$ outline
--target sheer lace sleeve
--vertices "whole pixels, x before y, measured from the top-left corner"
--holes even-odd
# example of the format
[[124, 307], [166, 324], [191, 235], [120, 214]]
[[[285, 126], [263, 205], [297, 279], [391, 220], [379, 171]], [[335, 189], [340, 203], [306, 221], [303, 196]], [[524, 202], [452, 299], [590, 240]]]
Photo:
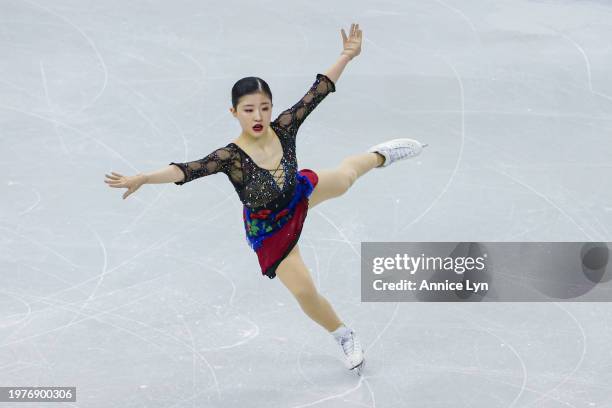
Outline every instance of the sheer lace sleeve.
[[294, 105], [290, 108], [282, 112], [275, 121], [278, 125], [288, 131], [293, 135], [296, 135], [298, 129], [306, 118], [325, 97], [331, 92], [335, 92], [335, 84], [325, 75], [317, 73], [315, 82], [304, 96]]
[[214, 151], [204, 158], [194, 161], [182, 163], [171, 162], [170, 165], [175, 165], [181, 169], [185, 176], [183, 181], [175, 182], [175, 184], [180, 185], [191, 181], [198, 178], [221, 172], [228, 174], [230, 169], [232, 152], [228, 148], [224, 147]]

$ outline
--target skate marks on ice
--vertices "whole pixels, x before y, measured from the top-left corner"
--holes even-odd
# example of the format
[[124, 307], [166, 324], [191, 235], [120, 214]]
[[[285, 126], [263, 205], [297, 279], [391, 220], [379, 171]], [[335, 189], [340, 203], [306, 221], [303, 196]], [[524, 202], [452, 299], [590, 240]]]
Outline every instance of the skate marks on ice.
[[[335, 346], [322, 335], [300, 349], [299, 336], [313, 329], [274, 281], [258, 280], [255, 261], [242, 240], [235, 192], [215, 179], [180, 188], [150, 186], [149, 192], [122, 207], [114, 207], [115, 199], [88, 186], [101, 167], [111, 164], [136, 173], [176, 158], [187, 160], [222, 142], [237, 129], [225, 110], [232, 81], [258, 71], [277, 91], [279, 108], [293, 99], [315, 65], [306, 51], [314, 52], [338, 26], [350, 21], [349, 11], [337, 9], [330, 26], [317, 4], [278, 8], [276, 4], [229, 13], [222, 7], [183, 2], [156, 13], [143, 13], [147, 4], [136, 2], [120, 10], [105, 2], [88, 9], [76, 3], [8, 0], [3, 7], [6, 23], [1, 41], [13, 58], [7, 58], [0, 88], [7, 95], [0, 110], [8, 137], [3, 139], [10, 205], [5, 204], [0, 239], [7, 250], [0, 259], [10, 278], [1, 294], [0, 345], [5, 380], [63, 381], [73, 370], [72, 358], [84, 372], [77, 385], [89, 402], [105, 403], [100, 396], [111, 386], [119, 395], [105, 406], [122, 407], [129, 396], [134, 404], [153, 401], [161, 390], [173, 399], [151, 407], [236, 406], [264, 403], [272, 407], [346, 405], [372, 406], [427, 405], [434, 394], [439, 402], [470, 406], [536, 406], [547, 404], [581, 408], [609, 405], [609, 353], [600, 338], [608, 336], [611, 317], [606, 304], [521, 307], [508, 311], [488, 305], [479, 309], [430, 305], [415, 316], [418, 305], [360, 305], [357, 292], [348, 292], [335, 277], [354, 278], [360, 243], [379, 214], [367, 205], [359, 205], [355, 230], [325, 206], [314, 212], [304, 236], [317, 283], [364, 339], [366, 365], [361, 377], [330, 356]], [[609, 193], [586, 194], [593, 174], [607, 180], [610, 169], [606, 158], [595, 153], [609, 149], [609, 141], [600, 135], [610, 131], [612, 85], [605, 73], [610, 62], [601, 39], [610, 37], [608, 8], [588, 8], [585, 2], [530, 2], [462, 3], [452, 0], [438, 0], [428, 3], [360, 4], [368, 31], [363, 56], [342, 75], [345, 91], [336, 93], [301, 131], [302, 158], [317, 165], [334, 162], [342, 152], [371, 145], [376, 136], [351, 118], [390, 112], [379, 125], [384, 133], [406, 126], [418, 138], [439, 129], [442, 133], [427, 149], [419, 166], [421, 180], [433, 180], [428, 165], [435, 162], [444, 174], [424, 188], [426, 199], [400, 196], [386, 215], [400, 221], [392, 237], [419, 240], [428, 221], [442, 209], [449, 218], [466, 215], [446, 202], [462, 205], [471, 198], [457, 191], [466, 186], [487, 194], [492, 206], [501, 202], [490, 198], [498, 191], [534, 198], [493, 207], [475, 206], [486, 219], [508, 215], [517, 228], [504, 231], [504, 238], [539, 239], [556, 226], [563, 238], [606, 238], [611, 215]], [[280, 50], [292, 67], [261, 59], [260, 51], [243, 47], [243, 36], [255, 17], [265, 19], [273, 8], [271, 25], [255, 29], [266, 50]], [[546, 151], [543, 140], [567, 143], [579, 133], [582, 148], [572, 161]], [[369, 91], [392, 85], [410, 91], [416, 78], [442, 87], [422, 87], [408, 100], [385, 88], [368, 104]], [[500, 135], [517, 139], [544, 133], [525, 155], [515, 157], [519, 143], [506, 143]], [[562, 76], [531, 53], [539, 50], [559, 58]], [[84, 187], [78, 197], [63, 179], [76, 166], [74, 183]], [[563, 172], [575, 169], [585, 176], [573, 186]], [[440, 237], [457, 232], [441, 222], [433, 228]], [[486, 401], [452, 398], [462, 392], [477, 396], [484, 391]], [[517, 135], [503, 134], [504, 127], [521, 122]], [[491, 238], [500, 231], [486, 224], [480, 231]], [[317, 143], [334, 139], [335, 150], [320, 149]], [[355, 204], [349, 197], [332, 204], [344, 209]], [[363, 180], [367, 198], [378, 187]], [[474, 362], [457, 356], [463, 351], [474, 354]], [[178, 379], [170, 388], [164, 372]], [[556, 10], [576, 11], [560, 18]], [[535, 12], [513, 14], [516, 7]], [[142, 382], [122, 382], [120, 375]], [[331, 138], [323, 130], [338, 128]], [[540, 104], [532, 107], [525, 94]], [[201, 230], [215, 234], [213, 242]], [[51, 50], [45, 38], [58, 45]]]

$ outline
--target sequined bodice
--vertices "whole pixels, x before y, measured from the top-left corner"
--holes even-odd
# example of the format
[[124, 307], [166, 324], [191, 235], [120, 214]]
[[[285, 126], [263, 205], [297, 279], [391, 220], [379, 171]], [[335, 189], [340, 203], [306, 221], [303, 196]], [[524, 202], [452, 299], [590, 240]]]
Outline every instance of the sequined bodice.
[[296, 177], [298, 169], [296, 153], [296, 137], [298, 129], [305, 119], [330, 92], [335, 92], [335, 85], [326, 75], [317, 74], [315, 82], [308, 91], [295, 105], [281, 113], [270, 125], [280, 140], [283, 151], [283, 155], [278, 167], [274, 170], [270, 170], [259, 167], [250, 156], [237, 145], [232, 143], [218, 149], [201, 159], [194, 161], [182, 163], [169, 163], [179, 167], [183, 172], [185, 176], [184, 180], [174, 184], [181, 185], [201, 177], [221, 172], [225, 173], [233, 185], [240, 199], [245, 206], [255, 210], [263, 208], [279, 209], [283, 207], [290, 200], [296, 185]]

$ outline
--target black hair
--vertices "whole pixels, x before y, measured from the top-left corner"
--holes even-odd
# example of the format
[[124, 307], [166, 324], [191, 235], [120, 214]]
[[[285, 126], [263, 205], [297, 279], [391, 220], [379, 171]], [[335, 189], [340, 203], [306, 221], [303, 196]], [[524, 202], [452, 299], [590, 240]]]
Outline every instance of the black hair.
[[245, 77], [236, 82], [232, 88], [232, 104], [234, 109], [236, 109], [239, 99], [243, 96], [253, 94], [258, 92], [263, 93], [268, 96], [272, 103], [272, 93], [269, 86], [263, 79], [256, 77]]

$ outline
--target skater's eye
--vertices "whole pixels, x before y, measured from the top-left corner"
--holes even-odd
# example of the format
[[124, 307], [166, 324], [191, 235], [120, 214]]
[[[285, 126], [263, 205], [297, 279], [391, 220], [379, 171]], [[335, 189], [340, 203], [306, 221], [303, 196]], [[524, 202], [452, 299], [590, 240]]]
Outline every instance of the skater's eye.
[[[252, 112], [252, 109], [246, 109], [248, 110], [244, 110], [247, 112]], [[270, 110], [267, 108], [262, 109], [265, 111], [266, 111]]]

